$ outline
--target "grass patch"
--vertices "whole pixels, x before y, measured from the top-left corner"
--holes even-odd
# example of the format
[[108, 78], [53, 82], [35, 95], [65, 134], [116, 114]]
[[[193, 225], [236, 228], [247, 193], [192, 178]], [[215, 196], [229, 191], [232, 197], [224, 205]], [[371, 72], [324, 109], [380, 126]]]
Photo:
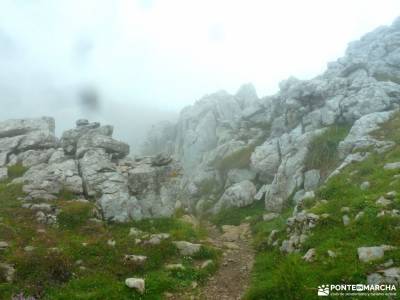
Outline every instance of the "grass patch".
[[[0, 239], [8, 242], [11, 246], [8, 250], [0, 252], [0, 261], [12, 264], [16, 267], [15, 281], [11, 283], [4, 282], [4, 277], [0, 283], [0, 299], [8, 299], [20, 293], [42, 299], [162, 299], [164, 292], [178, 292], [191, 286], [193, 279], [202, 282], [215, 271], [216, 268], [200, 269], [196, 266], [205, 259], [213, 259], [217, 264], [220, 253], [205, 245], [197, 255], [191, 258], [181, 257], [172, 240], [185, 240], [196, 243], [206, 237], [204, 229], [198, 228], [176, 218], [166, 218], [124, 223], [100, 223], [91, 221], [94, 204], [62, 199], [52, 202], [61, 210], [57, 217], [59, 226], [44, 226], [36, 221], [35, 211], [21, 207], [22, 202], [17, 199], [22, 195], [21, 186], [0, 183]], [[171, 234], [171, 238], [158, 245], [147, 245], [135, 242], [135, 237], [129, 235], [130, 227], [135, 227], [149, 234], [162, 232]], [[126, 287], [124, 281], [130, 277], [141, 277], [146, 279], [146, 294], [140, 295]], [[123, 257], [128, 254], [143, 255], [148, 256], [144, 266], [133, 265], [125, 262]], [[183, 263], [187, 269], [182, 275], [166, 271], [164, 266], [168, 263]], [[23, 250], [27, 246], [33, 246], [34, 250], [30, 252]], [[109, 240], [115, 241], [115, 247], [108, 244]]]
[[265, 212], [264, 203], [263, 201], [257, 201], [252, 204], [248, 206], [240, 208], [235, 207], [223, 209], [215, 215], [211, 217], [211, 221], [217, 226], [228, 225], [240, 225], [247, 217], [254, 218], [260, 217]]
[[8, 167], [8, 176], [10, 180], [17, 178], [22, 177], [28, 169], [21, 164], [19, 163]]
[[321, 170], [322, 175], [327, 175], [327, 172], [336, 166], [339, 160], [337, 148], [339, 143], [346, 137], [350, 129], [350, 125], [335, 125], [330, 127], [321, 134], [315, 137], [309, 145], [307, 155], [305, 159], [305, 164], [306, 170], [316, 169]]
[[257, 145], [247, 145], [238, 150], [234, 152], [230, 155], [223, 158], [225, 159], [222, 160], [217, 162], [215, 167], [224, 173], [231, 169], [239, 168], [245, 168], [249, 166], [251, 154], [252, 154], [256, 146]]
[[71, 202], [62, 204], [62, 209], [57, 218], [60, 228], [65, 229], [69, 229], [73, 230], [86, 224], [89, 218], [93, 216], [92, 212], [93, 208], [91, 204], [76, 201]]
[[[253, 224], [257, 254], [251, 285], [244, 299], [317, 299], [317, 285], [326, 284], [337, 284], [344, 283], [351, 284], [366, 283], [367, 275], [379, 269], [379, 264], [392, 259], [395, 267], [400, 265], [400, 218], [388, 216], [376, 217], [383, 209], [374, 202], [380, 197], [390, 191], [395, 191], [400, 195], [400, 180], [393, 177], [399, 173], [397, 170], [384, 170], [383, 164], [400, 160], [400, 135], [398, 131], [400, 123], [400, 115], [398, 114], [383, 126], [373, 135], [388, 140], [393, 140], [398, 144], [383, 154], [373, 153], [364, 161], [352, 164], [343, 170], [340, 175], [332, 178], [317, 191], [315, 202], [308, 205], [307, 210], [318, 215], [329, 214], [328, 218], [321, 220], [303, 244], [299, 253], [284, 255], [277, 248], [267, 245], [265, 241], [272, 229], [280, 230], [277, 236], [279, 244], [287, 237], [285, 220], [289, 214], [269, 222], [261, 222]], [[314, 158], [309, 160], [309, 168], [317, 168], [323, 160], [328, 166], [335, 161], [335, 150], [344, 133], [335, 133], [333, 141], [327, 136], [320, 136], [313, 143], [315, 148], [318, 142], [325, 145], [322, 149], [328, 154], [326, 160], [323, 156], [323, 151], [317, 150], [313, 153]], [[360, 262], [357, 255], [357, 248], [364, 246], [375, 246], [384, 244], [398, 246], [396, 250], [385, 252], [384, 259], [368, 263]], [[312, 262], [306, 262], [301, 258], [309, 248], [316, 248], [316, 259]], [[387, 210], [400, 209], [400, 199], [397, 195]], [[370, 188], [366, 190], [360, 190], [360, 184], [365, 181], [370, 181]], [[342, 218], [346, 213], [351, 219], [349, 226], [344, 226]], [[337, 256], [332, 258], [328, 254], [328, 250], [333, 251]], [[362, 211], [364, 215], [355, 221], [356, 215]], [[349, 212], [341, 212], [342, 207], [349, 207]], [[386, 297], [374, 297], [374, 299], [386, 299]]]

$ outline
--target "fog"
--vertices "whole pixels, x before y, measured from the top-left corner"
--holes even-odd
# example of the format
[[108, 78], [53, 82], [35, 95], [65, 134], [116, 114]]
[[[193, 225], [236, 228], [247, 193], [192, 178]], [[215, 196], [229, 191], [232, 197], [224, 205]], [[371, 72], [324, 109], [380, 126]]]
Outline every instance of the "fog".
[[347, 43], [380, 25], [389, 25], [400, 12], [400, 2], [396, 0], [325, 0], [281, 1], [249, 0], [238, 1], [142, 0], [0, 0], [0, 119], [35, 117], [48, 115], [56, 118], [57, 134], [73, 126], [76, 119], [84, 118], [114, 125], [116, 136], [131, 144], [134, 152], [151, 124], [164, 119], [176, 119], [180, 109], [207, 93], [222, 89], [234, 93], [243, 83], [254, 82], [260, 96], [276, 92], [279, 81], [292, 75], [302, 79], [311, 78], [324, 70], [326, 63], [344, 54]]

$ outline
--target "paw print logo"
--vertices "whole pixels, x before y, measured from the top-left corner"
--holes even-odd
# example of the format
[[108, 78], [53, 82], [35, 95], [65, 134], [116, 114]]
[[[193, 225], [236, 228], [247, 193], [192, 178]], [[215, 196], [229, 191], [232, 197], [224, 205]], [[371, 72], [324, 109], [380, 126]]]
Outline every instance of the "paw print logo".
[[318, 296], [329, 296], [330, 291], [329, 286], [330, 285], [321, 285], [319, 286], [318, 287]]

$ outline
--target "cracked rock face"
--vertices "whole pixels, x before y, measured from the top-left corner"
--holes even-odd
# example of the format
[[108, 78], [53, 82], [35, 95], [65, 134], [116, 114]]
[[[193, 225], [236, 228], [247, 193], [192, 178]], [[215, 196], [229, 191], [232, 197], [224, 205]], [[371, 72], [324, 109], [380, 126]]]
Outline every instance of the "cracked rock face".
[[8, 178], [7, 166], [19, 164], [27, 168], [26, 172], [19, 178], [14, 179], [13, 183], [21, 183], [28, 201], [35, 199], [48, 200], [57, 199], [60, 193], [67, 191], [79, 198], [87, 197], [96, 201], [104, 219], [119, 222], [124, 222], [132, 219], [139, 220], [145, 217], [170, 216], [174, 213], [174, 209], [179, 196], [180, 168], [171, 158], [160, 155], [143, 159], [134, 160], [127, 157], [129, 150], [129, 145], [112, 138], [113, 127], [108, 125], [102, 126], [98, 123], [91, 123], [86, 120], [78, 120], [76, 128], [66, 131], [62, 136], [60, 144], [54, 134], [54, 120], [50, 118], [15, 120], [0, 122], [0, 160], [1, 164], [0, 181]]
[[[400, 107], [400, 52], [398, 48], [400, 41], [400, 18], [391, 26], [379, 28], [367, 34], [358, 41], [352, 42], [347, 49], [345, 56], [329, 64], [327, 70], [322, 74], [311, 80], [300, 80], [292, 77], [280, 83], [280, 91], [275, 95], [259, 99], [253, 88], [248, 85], [240, 89], [236, 96], [223, 92], [208, 95], [182, 111], [176, 125], [168, 125], [170, 132], [168, 139], [164, 135], [162, 143], [174, 144], [174, 157], [182, 162], [186, 181], [185, 188], [192, 197], [192, 202], [201, 202], [207, 199], [214, 199], [215, 203], [235, 182], [227, 176], [230, 170], [238, 169], [252, 170], [257, 176], [251, 180], [258, 190], [268, 184], [268, 189], [256, 196], [264, 198], [266, 210], [279, 212], [292, 194], [301, 189], [312, 191], [327, 178], [318, 178], [316, 169], [313, 174], [307, 173], [304, 160], [308, 152], [309, 143], [330, 126], [337, 124], [349, 124], [352, 128], [349, 135], [340, 145], [340, 157], [344, 164], [367, 157], [357, 152], [368, 147], [379, 150], [391, 146], [391, 142], [383, 142], [375, 139], [369, 134], [391, 116], [392, 112]], [[198, 180], [206, 174], [210, 180]], [[153, 133], [153, 144], [158, 144]], [[213, 178], [213, 184], [204, 185]], [[342, 165], [334, 173], [340, 172]], [[152, 143], [147, 143], [149, 149]]]
[[[216, 212], [223, 207], [248, 205], [257, 200], [264, 201], [267, 212], [280, 213], [292, 196], [300, 202], [307, 195], [312, 195], [315, 189], [326, 180], [327, 175], [314, 167], [310, 171], [306, 163], [309, 147], [316, 137], [327, 132], [329, 127], [346, 124], [351, 128], [349, 133], [339, 145], [340, 163], [328, 177], [339, 174], [345, 166], [355, 161], [361, 161], [370, 155], [369, 149], [380, 151], [394, 144], [388, 141], [379, 141], [371, 134], [400, 107], [400, 18], [392, 26], [381, 27], [350, 44], [344, 57], [330, 63], [324, 73], [311, 80], [300, 80], [292, 77], [280, 83], [280, 90], [277, 94], [262, 98], [258, 97], [253, 86], [246, 84], [234, 95], [221, 91], [203, 97], [193, 105], [183, 109], [176, 123], [164, 122], [153, 127], [143, 149], [145, 153], [154, 156], [137, 159], [128, 158], [129, 145], [113, 138], [113, 127], [78, 119], [75, 128], [64, 132], [60, 141], [54, 136], [55, 121], [51, 118], [11, 120], [0, 122], [0, 168], [20, 164], [30, 169], [23, 177], [14, 181], [23, 183], [29, 198], [53, 199], [65, 188], [80, 196], [93, 197], [102, 211], [104, 218], [116, 221], [123, 221], [158, 216], [171, 216], [177, 207], [193, 212]], [[4, 168], [1, 177], [6, 178]], [[297, 244], [294, 239], [288, 245]]]

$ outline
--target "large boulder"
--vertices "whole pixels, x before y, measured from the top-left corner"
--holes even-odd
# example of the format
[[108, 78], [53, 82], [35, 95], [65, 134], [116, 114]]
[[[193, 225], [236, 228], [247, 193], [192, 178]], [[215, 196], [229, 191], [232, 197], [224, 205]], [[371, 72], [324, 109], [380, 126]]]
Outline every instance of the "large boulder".
[[228, 187], [234, 184], [247, 180], [251, 181], [255, 180], [257, 174], [253, 171], [248, 169], [232, 169], [230, 170], [229, 170], [226, 176], [227, 176], [225, 186]]
[[56, 150], [52, 148], [48, 149], [40, 150], [30, 150], [20, 153], [17, 158], [18, 162], [19, 162], [25, 167], [31, 167], [39, 164], [46, 163], [48, 162], [52, 155]]
[[55, 122], [53, 118], [45, 117], [35, 119], [12, 119], [0, 122], [0, 139], [8, 137], [21, 136], [27, 135], [33, 132], [42, 132], [52, 134], [54, 134], [55, 130]]
[[74, 155], [77, 149], [77, 144], [80, 138], [86, 134], [93, 135], [97, 134], [107, 136], [112, 136], [113, 132], [113, 127], [109, 125], [102, 126], [97, 122], [90, 123], [86, 120], [77, 120], [77, 127], [73, 129], [68, 130], [63, 133], [60, 142], [61, 146], [64, 150], [66, 154]]
[[392, 115], [393, 115], [393, 111], [388, 111], [386, 112], [377, 112], [369, 114], [363, 116], [355, 122], [350, 131], [348, 135], [344, 141], [340, 142], [338, 149], [341, 157], [343, 158], [350, 153], [355, 152], [366, 149], [370, 147], [374, 149], [384, 148], [393, 145], [393, 142], [387, 141], [381, 141], [370, 134], [379, 128], [379, 125], [389, 120]]
[[128, 186], [131, 194], [136, 196], [142, 208], [143, 214], [146, 217], [170, 217], [175, 211], [175, 204], [179, 199], [181, 190], [180, 181], [181, 180], [180, 173], [181, 173], [180, 166], [174, 162], [171, 162], [166, 165], [160, 166], [155, 165], [152, 163], [153, 159], [147, 161], [143, 161], [132, 168], [128, 173]]
[[35, 199], [55, 199], [57, 195], [65, 189], [79, 195], [83, 193], [83, 187], [82, 180], [79, 173], [78, 164], [75, 160], [64, 156], [64, 159], [54, 163], [49, 164], [45, 163], [38, 164], [33, 166], [24, 174], [22, 178], [17, 179], [18, 182], [22, 182], [24, 185], [23, 190], [28, 194], [28, 198]]
[[80, 158], [90, 149], [104, 149], [107, 153], [112, 155], [113, 158], [122, 158], [129, 154], [129, 145], [125, 143], [116, 140], [111, 137], [106, 135], [96, 134], [85, 134], [78, 140], [76, 154], [77, 157]]
[[214, 207], [214, 212], [218, 212], [222, 209], [228, 207], [243, 207], [252, 204], [255, 200], [254, 196], [255, 196], [257, 191], [255, 186], [250, 180], [246, 180], [239, 183], [235, 184], [227, 189], [226, 189], [224, 193]]
[[14, 119], [0, 122], [0, 166], [3, 166], [7, 164], [14, 164], [18, 162], [17, 155], [30, 150], [41, 151], [50, 148], [57, 148], [58, 144], [58, 139], [56, 138], [54, 133], [55, 129], [55, 123], [53, 118], [43, 117], [44, 118], [32, 119]]
[[251, 156], [251, 168], [258, 174], [259, 178], [262, 182], [271, 183], [278, 169], [281, 160], [280, 153], [279, 143], [279, 139], [275, 138], [277, 139], [268, 140], [261, 145], [255, 148], [255, 150]]
[[118, 171], [116, 165], [111, 161], [110, 156], [104, 149], [89, 149], [79, 161], [79, 165], [84, 185], [85, 194], [96, 198], [105, 219], [120, 222], [124, 222], [133, 219], [137, 220], [142, 218], [142, 210], [136, 198], [129, 193], [128, 182], [128, 178]]

